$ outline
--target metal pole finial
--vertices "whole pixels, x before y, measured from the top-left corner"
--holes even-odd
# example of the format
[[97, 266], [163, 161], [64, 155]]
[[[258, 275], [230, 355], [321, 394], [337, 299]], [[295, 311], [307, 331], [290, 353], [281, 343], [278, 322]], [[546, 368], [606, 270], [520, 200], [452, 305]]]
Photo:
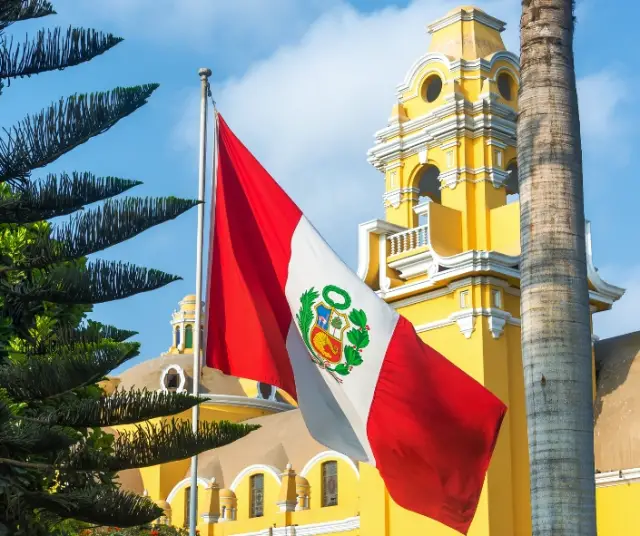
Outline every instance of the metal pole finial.
[[212, 73], [211, 69], [207, 68], [200, 68], [198, 72], [199, 75], [201, 79], [205, 79], [209, 78], [212, 74]]

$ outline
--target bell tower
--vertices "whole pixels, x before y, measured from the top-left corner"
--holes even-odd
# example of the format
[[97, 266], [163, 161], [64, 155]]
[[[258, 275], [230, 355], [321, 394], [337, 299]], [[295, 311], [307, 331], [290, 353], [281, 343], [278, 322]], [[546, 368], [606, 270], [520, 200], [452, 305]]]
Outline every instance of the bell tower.
[[[465, 6], [453, 10], [427, 27], [432, 39], [428, 51], [411, 66], [398, 89], [387, 125], [375, 134], [375, 143], [368, 153], [368, 161], [383, 174], [385, 219], [366, 222], [359, 226], [359, 276], [414, 325], [421, 338], [491, 390], [509, 406], [470, 535], [530, 535], [529, 470], [524, 389], [520, 344], [519, 237], [520, 214], [516, 152], [516, 123], [518, 107], [519, 65], [517, 56], [506, 50], [501, 36], [506, 24], [477, 8]], [[588, 248], [592, 311], [607, 309], [624, 291], [601, 280], [597, 274]], [[440, 526], [417, 518], [411, 522], [434, 535], [453, 534]]]

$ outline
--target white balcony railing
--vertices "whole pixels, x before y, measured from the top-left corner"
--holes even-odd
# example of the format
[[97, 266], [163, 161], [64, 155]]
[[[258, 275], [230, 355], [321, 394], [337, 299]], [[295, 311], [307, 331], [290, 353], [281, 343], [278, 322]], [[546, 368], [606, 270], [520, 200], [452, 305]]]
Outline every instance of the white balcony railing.
[[426, 224], [421, 226], [409, 229], [395, 234], [389, 235], [387, 236], [390, 246], [390, 254], [391, 256], [407, 252], [428, 245], [428, 225]]

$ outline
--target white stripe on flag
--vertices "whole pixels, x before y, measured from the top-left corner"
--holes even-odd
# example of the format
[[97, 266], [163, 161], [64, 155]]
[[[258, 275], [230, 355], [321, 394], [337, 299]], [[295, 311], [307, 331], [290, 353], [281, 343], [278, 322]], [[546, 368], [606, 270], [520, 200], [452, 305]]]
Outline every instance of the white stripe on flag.
[[[303, 215], [292, 237], [288, 277], [285, 291], [294, 320], [300, 308], [300, 298], [303, 293], [313, 287], [320, 295], [314, 306], [323, 301], [322, 292], [326, 286], [333, 285], [347, 292], [352, 300], [349, 308], [343, 311], [347, 315], [354, 309], [360, 309], [366, 312], [370, 341], [361, 354], [363, 364], [353, 367], [349, 375], [340, 377], [343, 383], [338, 383], [335, 378], [312, 362], [303, 342], [299, 341], [301, 351], [305, 352], [305, 370], [311, 370], [299, 379], [307, 382], [312, 369], [325, 386], [321, 391], [321, 385], [316, 379], [311, 383], [318, 392], [309, 396], [304, 385], [299, 383], [297, 368], [302, 366], [294, 363], [294, 372], [299, 401], [303, 414], [307, 411], [315, 412], [314, 406], [306, 407], [305, 397], [331, 397], [334, 404], [340, 406], [367, 455], [368, 462], [375, 463], [367, 437], [367, 421], [383, 360], [398, 319], [397, 313], [384, 302], [345, 265], [322, 238]], [[315, 435], [309, 422], [309, 430], [319, 442], [337, 450], [341, 449], [328, 444]], [[341, 297], [333, 293], [332, 298], [340, 303]], [[318, 420], [328, 417], [319, 415]], [[344, 344], [349, 344], [345, 336]], [[293, 362], [295, 357], [290, 354]]]

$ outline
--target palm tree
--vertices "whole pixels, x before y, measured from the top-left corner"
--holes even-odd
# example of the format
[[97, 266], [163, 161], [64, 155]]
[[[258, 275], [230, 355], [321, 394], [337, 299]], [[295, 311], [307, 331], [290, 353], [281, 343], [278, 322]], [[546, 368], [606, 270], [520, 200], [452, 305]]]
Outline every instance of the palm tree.
[[586, 266], [581, 145], [573, 50], [574, 6], [572, 0], [522, 0], [521, 37], [521, 81], [517, 135], [521, 214], [521, 295], [522, 345], [529, 442], [533, 536], [592, 536], [596, 534], [590, 316]]

